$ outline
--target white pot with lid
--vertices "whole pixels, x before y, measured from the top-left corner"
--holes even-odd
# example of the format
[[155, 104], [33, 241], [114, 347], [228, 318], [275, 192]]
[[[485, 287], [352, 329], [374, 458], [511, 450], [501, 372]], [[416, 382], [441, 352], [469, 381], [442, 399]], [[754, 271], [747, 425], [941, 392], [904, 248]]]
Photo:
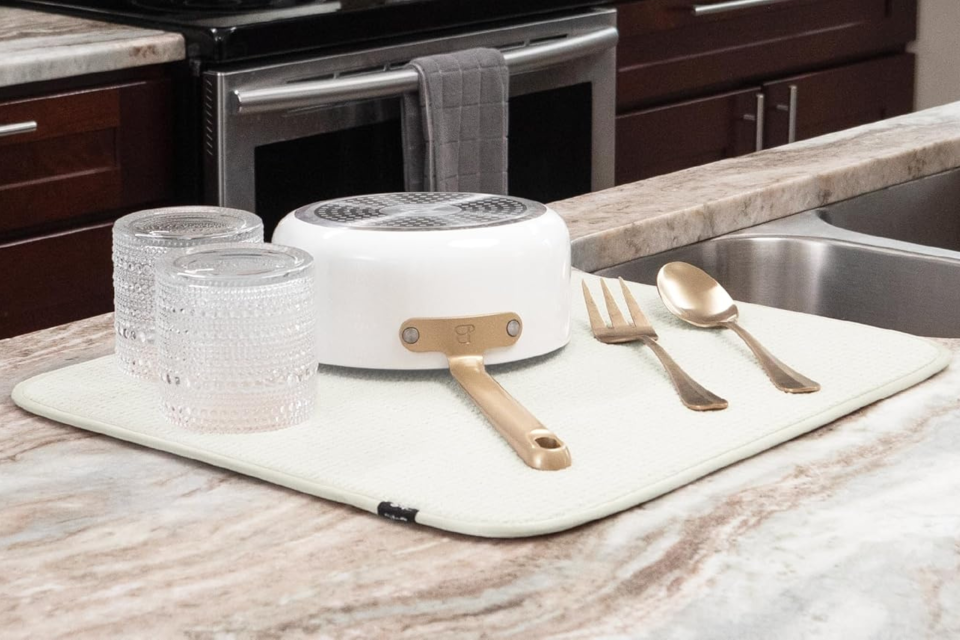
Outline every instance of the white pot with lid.
[[448, 368], [447, 357], [440, 353], [416, 353], [405, 348], [399, 337], [400, 326], [411, 318], [452, 318], [512, 312], [522, 320], [522, 335], [513, 345], [489, 350], [484, 357], [488, 364], [511, 362], [548, 353], [564, 346], [570, 338], [570, 238], [565, 224], [558, 214], [542, 204], [514, 197], [463, 193], [391, 193], [346, 198], [306, 205], [283, 218], [273, 236], [273, 242], [298, 247], [314, 255], [317, 286], [318, 353], [321, 364], [380, 369], [419, 369]]

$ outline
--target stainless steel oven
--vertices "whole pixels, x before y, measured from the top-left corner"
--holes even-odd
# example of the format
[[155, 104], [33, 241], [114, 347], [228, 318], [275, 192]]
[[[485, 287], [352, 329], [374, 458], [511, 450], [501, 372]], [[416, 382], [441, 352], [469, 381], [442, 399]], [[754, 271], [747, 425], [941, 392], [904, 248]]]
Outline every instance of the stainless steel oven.
[[269, 232], [284, 214], [305, 203], [347, 195], [404, 190], [400, 122], [400, 95], [417, 89], [417, 74], [401, 67], [413, 57], [483, 46], [502, 49], [510, 69], [509, 193], [547, 202], [614, 185], [615, 67], [615, 10], [594, 8], [563, 16], [392, 45], [269, 64], [204, 71], [202, 80], [204, 179], [205, 199], [210, 203], [256, 211], [265, 221]]

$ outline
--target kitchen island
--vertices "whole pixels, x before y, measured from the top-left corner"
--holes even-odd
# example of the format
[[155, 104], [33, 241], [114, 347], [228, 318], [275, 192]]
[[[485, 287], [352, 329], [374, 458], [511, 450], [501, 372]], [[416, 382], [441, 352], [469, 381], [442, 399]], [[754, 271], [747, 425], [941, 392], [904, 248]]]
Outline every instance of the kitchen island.
[[[0, 626], [4, 637], [438, 637], [592, 637], [618, 635], [643, 638], [951, 638], [960, 630], [960, 513], [956, 505], [960, 484], [960, 371], [954, 366], [914, 388], [627, 512], [564, 533], [526, 540], [482, 540], [389, 521], [255, 480], [41, 419], [15, 408], [8, 397], [16, 381], [112, 351], [111, 316], [101, 316], [0, 342], [0, 561]], [[734, 160], [727, 161], [556, 204], [572, 226], [577, 264], [591, 270], [761, 222], [880, 187], [960, 166], [960, 105], [954, 105]], [[959, 354], [960, 340], [940, 341]]]

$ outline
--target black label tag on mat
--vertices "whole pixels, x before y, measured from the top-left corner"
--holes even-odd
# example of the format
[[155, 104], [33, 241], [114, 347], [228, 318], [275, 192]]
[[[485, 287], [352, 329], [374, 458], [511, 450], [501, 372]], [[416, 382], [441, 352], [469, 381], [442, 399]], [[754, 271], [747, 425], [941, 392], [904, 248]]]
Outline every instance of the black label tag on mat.
[[417, 509], [406, 508], [391, 502], [381, 502], [378, 506], [377, 513], [381, 516], [393, 520], [405, 522], [416, 522]]

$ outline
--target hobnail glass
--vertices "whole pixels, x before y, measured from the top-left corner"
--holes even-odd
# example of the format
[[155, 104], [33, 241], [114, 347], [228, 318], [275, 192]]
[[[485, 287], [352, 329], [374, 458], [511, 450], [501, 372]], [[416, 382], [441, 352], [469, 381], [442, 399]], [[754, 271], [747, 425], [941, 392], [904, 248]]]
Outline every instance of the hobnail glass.
[[192, 248], [164, 256], [157, 263], [156, 299], [157, 365], [163, 411], [174, 424], [196, 431], [235, 433], [274, 430], [308, 421], [315, 407], [317, 360], [315, 345], [314, 269], [311, 255], [302, 250], [279, 245], [231, 243]]
[[263, 242], [263, 224], [259, 217], [247, 211], [207, 206], [188, 206], [146, 210], [130, 214], [117, 220], [113, 228], [113, 273], [116, 341], [115, 346], [116, 359], [121, 369], [133, 376], [152, 379], [155, 350], [153, 335], [154, 325], [154, 261], [174, 249], [221, 242]]

